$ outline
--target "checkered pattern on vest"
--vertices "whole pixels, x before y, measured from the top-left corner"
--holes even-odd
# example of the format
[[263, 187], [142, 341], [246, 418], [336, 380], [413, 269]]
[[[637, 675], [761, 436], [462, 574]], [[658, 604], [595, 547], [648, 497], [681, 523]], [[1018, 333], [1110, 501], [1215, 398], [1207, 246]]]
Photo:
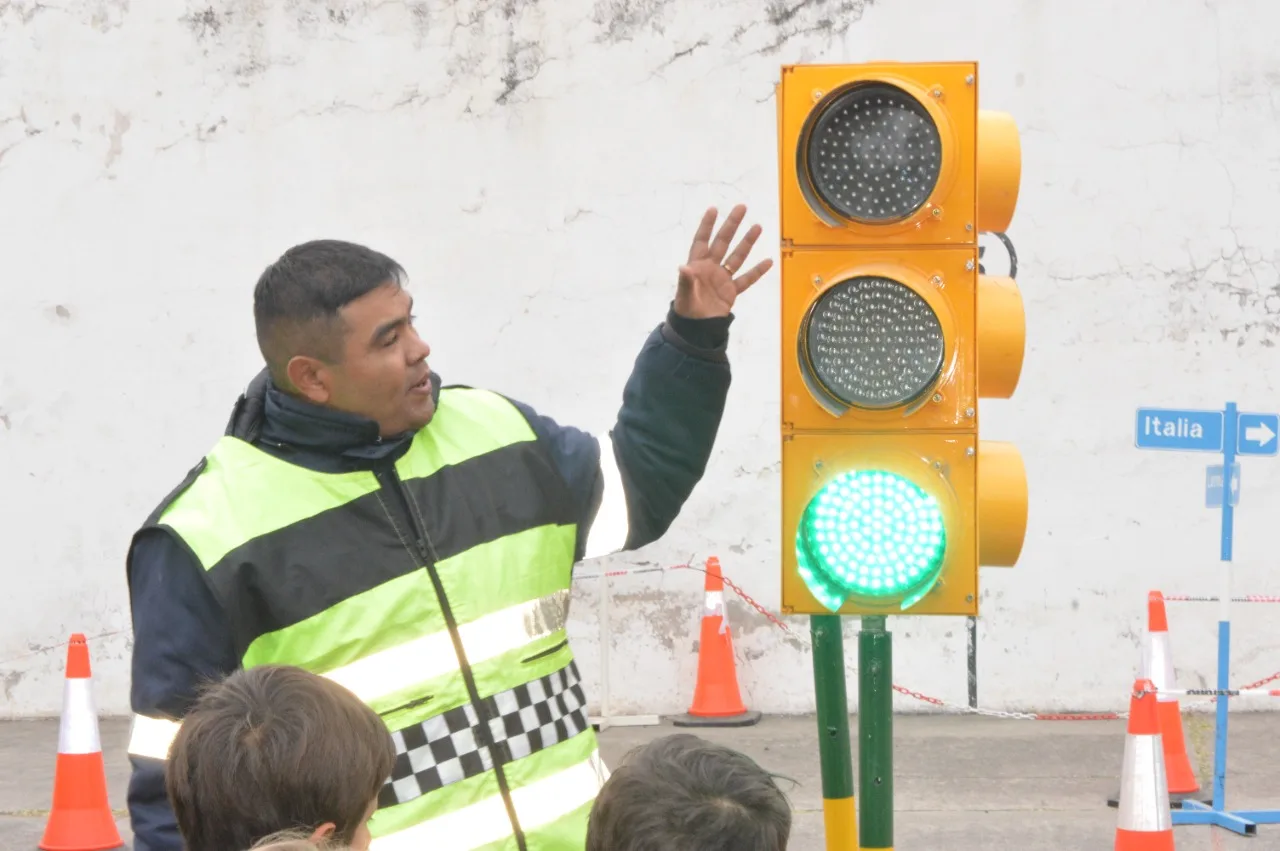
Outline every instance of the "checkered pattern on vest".
[[[479, 717], [474, 706], [469, 703], [392, 733], [397, 755], [391, 778], [380, 791], [379, 807], [387, 807], [406, 802], [490, 769], [495, 764], [490, 749], [481, 746], [478, 733]], [[489, 728], [500, 761], [511, 762], [575, 736], [589, 728], [585, 696], [575, 661], [567, 666], [542, 678], [483, 699], [490, 720]]]

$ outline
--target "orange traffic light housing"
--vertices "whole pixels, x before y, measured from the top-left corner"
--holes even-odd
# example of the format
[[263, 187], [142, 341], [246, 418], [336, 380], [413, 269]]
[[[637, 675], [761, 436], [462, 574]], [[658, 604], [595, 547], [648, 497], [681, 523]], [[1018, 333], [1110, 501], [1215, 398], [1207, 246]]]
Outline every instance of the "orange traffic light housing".
[[781, 395], [783, 562], [782, 602], [785, 612], [818, 614], [977, 614], [978, 565], [1013, 566], [1020, 552], [1026, 525], [1026, 474], [1016, 447], [978, 440], [978, 398], [1009, 397], [1018, 383], [1026, 343], [1022, 300], [1013, 279], [988, 277], [978, 271], [978, 233], [1006, 229], [1016, 206], [1021, 170], [1018, 130], [1010, 116], [978, 110], [977, 64], [962, 62], [784, 66], [778, 92], [781, 240]]

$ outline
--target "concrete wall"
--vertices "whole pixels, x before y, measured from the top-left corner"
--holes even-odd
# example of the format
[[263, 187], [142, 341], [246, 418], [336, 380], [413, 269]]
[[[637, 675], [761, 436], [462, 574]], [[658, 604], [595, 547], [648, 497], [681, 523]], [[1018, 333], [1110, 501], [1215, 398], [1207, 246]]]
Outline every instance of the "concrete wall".
[[[253, 279], [287, 245], [323, 234], [365, 241], [397, 257], [413, 274], [436, 365], [447, 378], [515, 394], [565, 422], [607, 428], [642, 337], [663, 317], [678, 261], [704, 206], [746, 200], [776, 245], [775, 81], [780, 63], [978, 58], [984, 106], [1012, 111], [1024, 132], [1024, 185], [1013, 228], [1029, 315], [1029, 356], [1015, 401], [983, 404], [984, 436], [1017, 441], [1029, 466], [1033, 509], [1021, 566], [985, 572], [980, 643], [981, 704], [1004, 709], [1120, 708], [1136, 661], [1147, 589], [1211, 594], [1219, 585], [1217, 516], [1203, 507], [1204, 458], [1134, 450], [1133, 409], [1142, 403], [1277, 410], [1280, 239], [1275, 212], [1280, 191], [1278, 8], [1266, 1], [1154, 3], [901, 0], [569, 0], [314, 2], [307, 0], [0, 0], [0, 480], [4, 488], [0, 558], [0, 717], [58, 712], [65, 638], [75, 630], [92, 635], [99, 701], [110, 712], [127, 712], [130, 638], [122, 559], [131, 530], [221, 431], [230, 403], [258, 366], [249, 307]], [[728, 574], [770, 609], [778, 606], [777, 274], [742, 300], [731, 349], [736, 377], [715, 459], [684, 514], [661, 543], [608, 566], [665, 565], [718, 553]], [[682, 711], [692, 692], [701, 577], [679, 571], [613, 580], [612, 710]], [[812, 707], [809, 656], [757, 613], [731, 608], [748, 702], [772, 713]], [[1280, 460], [1246, 461], [1236, 545], [1238, 592], [1280, 594], [1273, 541], [1280, 504]], [[952, 702], [965, 702], [964, 621], [895, 621], [896, 681]], [[1268, 606], [1249, 606], [1237, 620], [1236, 683], [1280, 670], [1280, 629]], [[1213, 606], [1182, 606], [1172, 611], [1182, 685], [1212, 681]], [[595, 584], [581, 583], [572, 635], [598, 695]], [[902, 697], [904, 711], [930, 707]]]

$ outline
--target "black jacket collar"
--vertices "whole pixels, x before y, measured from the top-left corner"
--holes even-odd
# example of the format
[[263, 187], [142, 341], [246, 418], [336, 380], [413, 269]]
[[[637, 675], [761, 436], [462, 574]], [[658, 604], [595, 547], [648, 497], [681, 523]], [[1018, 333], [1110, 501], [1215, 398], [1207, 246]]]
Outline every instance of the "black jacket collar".
[[[287, 394], [278, 388], [264, 368], [251, 382], [237, 401], [227, 425], [225, 434], [245, 440], [273, 454], [310, 467], [328, 469], [341, 459], [346, 461], [340, 467], [357, 468], [380, 462], [393, 461], [403, 455], [413, 438], [413, 432], [385, 438], [380, 437], [377, 423], [371, 419], [315, 405]], [[438, 405], [441, 382], [439, 375], [431, 374], [434, 399]]]

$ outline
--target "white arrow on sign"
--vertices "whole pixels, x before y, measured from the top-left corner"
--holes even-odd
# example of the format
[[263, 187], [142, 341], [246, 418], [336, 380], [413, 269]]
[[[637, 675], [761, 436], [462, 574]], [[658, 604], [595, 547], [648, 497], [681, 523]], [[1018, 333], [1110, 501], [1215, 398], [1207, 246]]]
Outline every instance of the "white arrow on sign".
[[1265, 423], [1254, 427], [1247, 427], [1245, 430], [1245, 439], [1260, 446], [1266, 446], [1276, 435]]

